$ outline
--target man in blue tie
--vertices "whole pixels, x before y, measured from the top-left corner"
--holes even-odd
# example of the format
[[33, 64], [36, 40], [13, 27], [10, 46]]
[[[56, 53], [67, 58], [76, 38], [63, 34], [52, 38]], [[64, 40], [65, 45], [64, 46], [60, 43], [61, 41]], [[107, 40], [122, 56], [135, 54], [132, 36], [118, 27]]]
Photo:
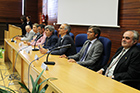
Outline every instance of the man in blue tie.
[[77, 63], [90, 69], [96, 71], [99, 69], [100, 69], [100, 62], [99, 60], [102, 54], [103, 50], [103, 46], [99, 39], [98, 38], [100, 35], [101, 31], [99, 27], [91, 26], [88, 28], [87, 34], [87, 38], [88, 40], [84, 43], [82, 48], [81, 49], [77, 54], [70, 56], [66, 57], [67, 56], [63, 55], [60, 57], [64, 57], [68, 58], [69, 59], [68, 61], [73, 63]]

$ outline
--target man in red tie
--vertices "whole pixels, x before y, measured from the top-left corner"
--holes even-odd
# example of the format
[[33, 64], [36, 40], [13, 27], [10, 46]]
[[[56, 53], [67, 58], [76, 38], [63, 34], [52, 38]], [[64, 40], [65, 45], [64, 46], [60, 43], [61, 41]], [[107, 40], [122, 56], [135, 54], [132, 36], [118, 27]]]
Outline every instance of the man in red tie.
[[119, 80], [130, 79], [136, 79], [140, 78], [140, 50], [136, 45], [139, 39], [139, 35], [137, 31], [133, 30], [128, 30], [130, 31], [126, 31], [123, 35], [121, 43], [122, 47], [120, 47], [112, 58], [110, 63], [108, 64], [98, 71], [97, 72], [101, 74], [103, 74], [108, 77], [113, 78], [116, 80], [121, 81]]

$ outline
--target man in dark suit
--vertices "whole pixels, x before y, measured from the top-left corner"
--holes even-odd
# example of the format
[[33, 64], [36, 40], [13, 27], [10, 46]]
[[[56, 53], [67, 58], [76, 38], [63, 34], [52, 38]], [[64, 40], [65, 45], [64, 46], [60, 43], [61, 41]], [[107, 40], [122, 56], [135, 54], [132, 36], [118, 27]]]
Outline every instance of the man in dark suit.
[[55, 30], [53, 26], [52, 25], [49, 25], [45, 26], [45, 31], [46, 37], [45, 41], [43, 45], [44, 45], [42, 49], [42, 45], [39, 45], [41, 49], [39, 50], [42, 51], [42, 53], [46, 53], [46, 49], [51, 47], [55, 46], [56, 42], [57, 44], [58, 38], [54, 33]]
[[[100, 60], [99, 60], [102, 54], [103, 50], [103, 46], [99, 39], [97, 38], [99, 37], [101, 32], [99, 27], [90, 26], [88, 29], [87, 34], [87, 38], [88, 40], [84, 43], [82, 48], [81, 48], [80, 52], [77, 53], [77, 54], [70, 56], [67, 57], [69, 59], [68, 61], [70, 62], [77, 63], [90, 69], [96, 71], [100, 69], [101, 68], [100, 64], [101, 66]], [[63, 55], [60, 57], [65, 57], [67, 56]], [[87, 48], [88, 45], [88, 50]]]
[[55, 46], [51, 47], [47, 48], [49, 49], [44, 50], [40, 50], [41, 53], [45, 53], [48, 52], [48, 51], [58, 47], [59, 46], [68, 45], [66, 44], [71, 44], [71, 47], [69, 48], [64, 48], [57, 50], [52, 51], [51, 54], [56, 55], [60, 55], [64, 54], [68, 56], [71, 55], [75, 54], [76, 53], [76, 49], [73, 39], [72, 39], [70, 35], [69, 37], [69, 33], [71, 30], [70, 26], [67, 24], [62, 24], [58, 30], [60, 35], [62, 36], [58, 39], [58, 40], [57, 44]]
[[140, 78], [140, 51], [138, 47], [136, 45], [139, 39], [139, 35], [137, 31], [131, 30], [127, 31], [123, 34], [123, 37], [121, 43], [122, 47], [119, 48], [114, 56], [112, 57], [111, 62], [104, 67], [98, 71], [98, 73], [103, 74], [108, 77], [113, 78], [116, 80], [121, 81], [119, 80], [130, 79], [136, 79]]

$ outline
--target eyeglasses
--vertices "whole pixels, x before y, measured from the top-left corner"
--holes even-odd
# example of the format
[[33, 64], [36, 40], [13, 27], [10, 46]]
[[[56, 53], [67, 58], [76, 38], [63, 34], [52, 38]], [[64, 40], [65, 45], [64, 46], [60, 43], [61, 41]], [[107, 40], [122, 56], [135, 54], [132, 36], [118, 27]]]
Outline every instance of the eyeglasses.
[[93, 33], [95, 32], [89, 31], [86, 32], [89, 33]]
[[129, 37], [123, 37], [125, 36], [121, 37], [124, 39], [124, 38], [128, 40], [131, 38]]

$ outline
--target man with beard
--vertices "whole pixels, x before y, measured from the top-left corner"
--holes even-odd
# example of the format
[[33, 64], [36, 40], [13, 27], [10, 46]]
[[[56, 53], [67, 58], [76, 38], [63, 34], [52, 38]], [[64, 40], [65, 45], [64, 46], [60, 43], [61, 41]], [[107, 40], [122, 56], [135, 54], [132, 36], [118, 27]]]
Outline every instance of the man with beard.
[[100, 74], [103, 74], [108, 77], [112, 78], [119, 81], [121, 80], [128, 79], [136, 79], [140, 78], [140, 51], [138, 47], [136, 45], [139, 39], [139, 35], [137, 31], [133, 30], [130, 30], [126, 31], [123, 35], [121, 43], [122, 47], [120, 47], [112, 58], [110, 63], [108, 64], [97, 72]]

